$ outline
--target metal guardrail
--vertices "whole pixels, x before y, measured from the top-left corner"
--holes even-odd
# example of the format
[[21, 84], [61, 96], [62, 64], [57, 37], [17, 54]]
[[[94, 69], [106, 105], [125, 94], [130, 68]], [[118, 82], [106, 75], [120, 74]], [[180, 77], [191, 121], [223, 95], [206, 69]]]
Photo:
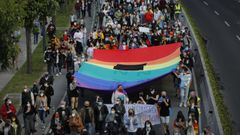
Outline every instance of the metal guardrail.
[[184, 10], [182, 10], [184, 15], [186, 18], [186, 20], [191, 32], [191, 35], [194, 37], [192, 49], [196, 52], [194, 52], [195, 56], [195, 62], [194, 67], [196, 82], [196, 86], [198, 93], [202, 100], [201, 101], [201, 118], [200, 116], [201, 125], [208, 126], [210, 126], [212, 132], [217, 135], [223, 135], [223, 131], [222, 126], [218, 112], [213, 94], [209, 79], [204, 60], [201, 53], [198, 41], [196, 39], [196, 35], [195, 35], [189, 20], [188, 19]]

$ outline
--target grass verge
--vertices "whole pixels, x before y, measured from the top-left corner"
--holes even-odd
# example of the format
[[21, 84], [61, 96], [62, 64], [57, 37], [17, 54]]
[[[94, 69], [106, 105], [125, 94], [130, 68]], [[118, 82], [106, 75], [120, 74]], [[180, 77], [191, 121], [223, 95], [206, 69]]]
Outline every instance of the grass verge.
[[[23, 89], [24, 85], [31, 87], [34, 81], [38, 81], [42, 74], [47, 71], [46, 66], [46, 65], [43, 61], [42, 43], [42, 39], [34, 51], [32, 55], [32, 74], [26, 74], [27, 63], [25, 62], [23, 65], [16, 73], [13, 77], [3, 89], [0, 93], [0, 99], [2, 99], [9, 93], [21, 93]], [[70, 0], [68, 5], [67, 6], [64, 11], [60, 12], [60, 10], [57, 14], [56, 19], [56, 23], [58, 27], [63, 27], [68, 26], [69, 22], [69, 14], [71, 13], [73, 6], [73, 0]], [[18, 107], [19, 109], [19, 105], [20, 101], [17, 100], [13, 100], [13, 102], [17, 109]], [[3, 101], [3, 100], [1, 100], [0, 102], [2, 105]], [[58, 30], [58, 35], [60, 35], [60, 33]]]
[[205, 44], [204, 39], [201, 34], [195, 22], [192, 18], [190, 14], [189, 15], [189, 10], [182, 4], [188, 18], [193, 29], [194, 34], [195, 34], [197, 39], [196, 40], [198, 41], [201, 53], [202, 53], [208, 74], [208, 75], [213, 92], [213, 93], [218, 111], [219, 115], [223, 128], [224, 135], [233, 135], [235, 132], [231, 123], [231, 119], [227, 108], [224, 104], [223, 96], [222, 95], [220, 91], [220, 85], [218, 79], [217, 81], [217, 76], [213, 66], [209, 57], [208, 52], [206, 46], [206, 42]]
[[66, 7], [62, 10], [60, 9], [57, 16], [56, 17], [56, 27], [68, 27], [69, 25], [70, 18], [70, 14], [74, 13], [73, 12], [74, 2], [74, 0], [69, 0], [68, 4], [66, 3], [65, 2]]
[[[9, 93], [18, 93], [22, 91], [24, 85], [31, 86], [35, 80], [36, 82], [45, 70], [46, 72], [46, 66], [44, 62], [43, 61], [42, 43], [42, 41], [39, 42], [39, 44], [34, 51], [32, 57], [32, 64], [33, 70], [32, 74], [26, 74], [27, 63], [25, 62], [21, 68], [16, 73], [6, 86], [3, 89], [0, 94], [0, 99], [3, 99], [6, 94]], [[16, 106], [18, 105], [17, 103]]]

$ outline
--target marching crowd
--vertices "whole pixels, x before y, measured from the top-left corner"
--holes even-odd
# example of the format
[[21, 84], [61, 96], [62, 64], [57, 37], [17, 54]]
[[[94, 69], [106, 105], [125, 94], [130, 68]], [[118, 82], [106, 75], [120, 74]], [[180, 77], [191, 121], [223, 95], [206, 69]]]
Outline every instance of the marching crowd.
[[[190, 89], [192, 81], [192, 70], [194, 62], [193, 53], [191, 49], [191, 36], [188, 27], [186, 27], [181, 14], [181, 6], [179, 1], [157, 0], [100, 0], [96, 2], [100, 7], [98, 14], [99, 23], [88, 36], [84, 20], [84, 18], [87, 10], [89, 18], [91, 16], [92, 0], [77, 0], [75, 6], [75, 13], [70, 16], [70, 28], [64, 32], [60, 39], [56, 35], [56, 27], [51, 21], [47, 28], [47, 32], [49, 39], [49, 46], [44, 55], [44, 62], [46, 62], [48, 72], [41, 78], [39, 82], [34, 82], [32, 87], [24, 86], [21, 100], [24, 125], [24, 135], [30, 135], [36, 131], [34, 124], [39, 121], [44, 127], [46, 118], [50, 114], [51, 108], [51, 97], [55, 95], [53, 86], [54, 80], [54, 75], [58, 76], [62, 74], [62, 69], [66, 69], [67, 89], [68, 101], [62, 101], [60, 105], [51, 117], [51, 124], [49, 133], [56, 135], [72, 134], [91, 135], [97, 134], [118, 135], [128, 134], [129, 135], [156, 135], [156, 130], [161, 130], [164, 135], [170, 135], [170, 127], [175, 135], [194, 135], [199, 134], [198, 129], [200, 110], [200, 99], [196, 94], [196, 92]], [[96, 96], [95, 102], [85, 101], [82, 108], [79, 104], [81, 88], [77, 87], [77, 82], [73, 75], [75, 71], [79, 68], [82, 62], [92, 58], [93, 49], [115, 49], [124, 50], [162, 45], [177, 42], [182, 42], [181, 53], [181, 61], [177, 69], [173, 74], [173, 84], [176, 89], [176, 97], [179, 98], [179, 107], [184, 107], [188, 109], [188, 115], [179, 110], [172, 126], [170, 123], [170, 119], [172, 112], [171, 100], [166, 91], [158, 91], [153, 87], [146, 91], [139, 92], [137, 100], [129, 98], [127, 93], [121, 84], [112, 94], [111, 101], [113, 105], [110, 109], [104, 104], [105, 97]], [[20, 135], [22, 130], [21, 125], [16, 115], [16, 109], [8, 97], [0, 109], [0, 134], [7, 135]], [[133, 108], [126, 110], [124, 104], [130, 104], [130, 103], [155, 105], [160, 116], [161, 128], [156, 129], [149, 120], [145, 121], [143, 129], [139, 127], [140, 124]], [[211, 131], [208, 126], [204, 131], [203, 135], [210, 135]]]

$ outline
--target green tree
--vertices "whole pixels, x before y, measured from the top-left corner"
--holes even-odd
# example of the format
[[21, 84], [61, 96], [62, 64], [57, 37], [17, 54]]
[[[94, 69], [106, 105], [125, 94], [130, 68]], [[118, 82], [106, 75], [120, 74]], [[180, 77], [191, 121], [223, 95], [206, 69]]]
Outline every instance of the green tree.
[[45, 25], [47, 22], [47, 16], [55, 16], [57, 9], [58, 11], [59, 6], [57, 1], [55, 0], [39, 0], [39, 18], [42, 30], [44, 31], [42, 31], [43, 37], [43, 49], [46, 50], [46, 30]]
[[11, 56], [12, 54], [8, 52], [14, 52], [15, 57], [14, 58], [16, 59], [18, 54], [19, 54], [20, 51], [17, 51], [13, 49], [20, 48], [15, 44], [16, 40], [14, 36], [14, 32], [18, 30], [23, 23], [22, 19], [23, 11], [20, 7], [21, 6], [18, 2], [18, 0], [0, 0], [0, 36], [0, 57], [1, 69], [6, 69], [12, 66], [14, 67], [15, 66], [11, 64], [13, 56], [12, 58]]
[[35, 0], [22, 0], [24, 12], [24, 23], [26, 39], [26, 43], [27, 57], [27, 73], [30, 74], [32, 73], [32, 47], [31, 34], [33, 26], [33, 21], [38, 17], [39, 3]]

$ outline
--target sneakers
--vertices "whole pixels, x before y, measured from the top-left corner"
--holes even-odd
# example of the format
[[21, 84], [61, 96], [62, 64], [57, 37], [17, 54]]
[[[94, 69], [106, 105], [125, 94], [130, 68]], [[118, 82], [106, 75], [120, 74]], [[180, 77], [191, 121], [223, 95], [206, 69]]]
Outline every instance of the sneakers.
[[180, 103], [179, 107], [182, 107], [183, 105], [183, 103]]
[[187, 107], [187, 105], [188, 104], [184, 103], [184, 107]]
[[58, 72], [56, 75], [57, 76], [59, 76]]

